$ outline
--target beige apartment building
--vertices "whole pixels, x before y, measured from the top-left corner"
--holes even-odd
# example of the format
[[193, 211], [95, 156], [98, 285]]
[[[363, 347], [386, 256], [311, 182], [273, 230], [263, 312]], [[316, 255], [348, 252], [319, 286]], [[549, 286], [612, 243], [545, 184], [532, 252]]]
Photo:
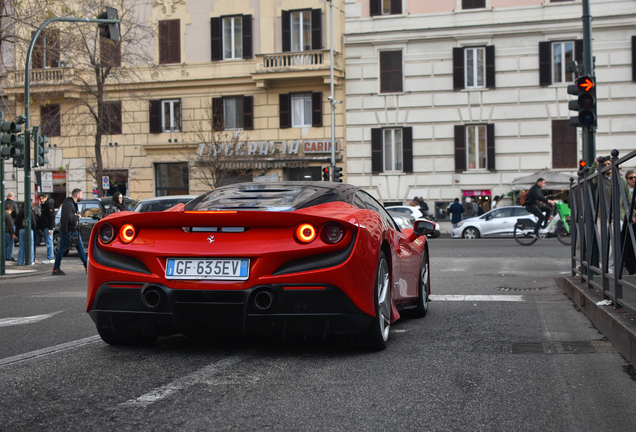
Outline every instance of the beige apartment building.
[[[35, 169], [32, 188], [54, 193], [57, 202], [74, 188], [81, 187], [89, 196], [101, 180], [108, 196], [118, 190], [135, 199], [161, 195], [203, 193], [213, 185], [255, 180], [321, 180], [321, 168], [330, 164], [331, 146], [330, 61], [330, 6], [326, 0], [158, 0], [146, 6], [133, 6], [129, 12], [143, 28], [133, 35], [122, 21], [122, 46], [109, 47], [102, 37], [96, 44], [103, 66], [106, 53], [118, 78], [106, 81], [101, 143], [101, 157], [104, 171], [99, 179], [92, 175], [95, 164], [95, 134], [97, 126], [90, 116], [90, 109], [97, 109], [86, 89], [77, 81], [91, 82], [90, 73], [80, 67], [85, 61], [60, 47], [59, 27], [53, 26], [42, 34], [34, 51], [31, 74], [31, 125], [39, 125], [52, 142], [47, 165]], [[3, 104], [21, 115], [24, 111], [24, 46], [16, 46], [13, 55], [2, 54], [5, 59]], [[342, 37], [344, 26], [343, 3], [335, 0], [333, 13], [334, 69], [335, 100], [344, 101], [344, 66]], [[344, 116], [345, 106], [342, 102], [335, 110], [336, 161], [341, 167], [345, 163]], [[8, 163], [5, 187], [21, 195], [23, 188], [22, 170], [11, 167]]]

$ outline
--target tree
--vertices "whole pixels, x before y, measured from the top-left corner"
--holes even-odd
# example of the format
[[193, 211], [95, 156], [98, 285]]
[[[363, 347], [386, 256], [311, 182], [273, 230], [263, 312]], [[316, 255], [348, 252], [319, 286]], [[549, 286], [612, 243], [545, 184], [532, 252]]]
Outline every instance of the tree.
[[148, 100], [147, 96], [142, 89], [144, 83], [157, 79], [158, 73], [154, 57], [156, 26], [146, 25], [153, 3], [138, 2], [131, 0], [119, 0], [106, 2], [102, 0], [52, 1], [12, 0], [12, 16], [2, 18], [12, 20], [13, 43], [16, 47], [16, 68], [21, 70], [28, 46], [29, 35], [51, 16], [86, 17], [94, 18], [108, 6], [117, 8], [121, 22], [121, 43], [100, 37], [97, 23], [54, 23], [47, 27], [36, 43], [32, 59], [32, 67], [66, 67], [70, 72], [63, 74], [63, 85], [52, 86], [50, 82], [32, 80], [31, 88], [46, 87], [46, 92], [31, 91], [33, 101], [45, 107], [54, 100], [61, 101], [61, 110], [64, 115], [72, 116], [73, 127], [70, 136], [91, 136], [93, 141], [92, 155], [87, 151], [88, 171], [94, 178], [99, 188], [99, 194], [103, 195], [101, 179], [105, 170], [102, 149], [104, 136], [122, 134], [122, 100], [139, 99]]

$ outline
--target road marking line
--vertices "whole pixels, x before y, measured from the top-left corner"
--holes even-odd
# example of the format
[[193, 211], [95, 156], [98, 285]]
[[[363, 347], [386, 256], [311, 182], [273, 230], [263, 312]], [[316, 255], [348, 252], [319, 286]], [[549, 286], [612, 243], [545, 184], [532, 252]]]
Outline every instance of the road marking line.
[[218, 361], [192, 373], [161, 387], [155, 389], [137, 398], [129, 400], [119, 405], [123, 407], [145, 407], [153, 403], [161, 400], [176, 392], [192, 386], [244, 360], [248, 356], [233, 356]]
[[431, 301], [464, 301], [468, 302], [475, 301], [488, 301], [511, 302], [521, 302], [525, 301], [524, 296], [520, 295], [430, 295]]
[[64, 292], [50, 293], [31, 295], [31, 297], [44, 298], [86, 298], [87, 294], [85, 290], [80, 292]]
[[3, 359], [0, 359], [0, 367], [41, 356], [50, 354], [70, 349], [91, 343], [101, 340], [100, 336], [93, 336], [74, 341], [34, 351]]
[[59, 311], [48, 314], [39, 315], [28, 317], [24, 317], [8, 318], [0, 319], [0, 327], [5, 327], [18, 325], [29, 324], [41, 321], [47, 319], [56, 315], [64, 311]]

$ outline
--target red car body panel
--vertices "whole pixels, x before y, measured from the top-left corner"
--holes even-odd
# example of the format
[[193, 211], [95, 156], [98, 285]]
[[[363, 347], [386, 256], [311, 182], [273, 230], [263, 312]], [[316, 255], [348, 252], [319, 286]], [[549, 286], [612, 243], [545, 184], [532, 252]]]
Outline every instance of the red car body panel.
[[[400, 307], [413, 303], [418, 295], [418, 284], [422, 254], [426, 246], [426, 236], [415, 236], [411, 230], [400, 231], [389, 226], [376, 211], [360, 208], [344, 202], [330, 202], [292, 211], [273, 211], [243, 210], [228, 212], [187, 213], [182, 203], [167, 211], [142, 213], [124, 212], [115, 213], [99, 221], [93, 229], [88, 249], [88, 274], [87, 313], [97, 309], [96, 296], [100, 287], [139, 289], [148, 284], [155, 284], [177, 291], [243, 291], [258, 286], [282, 286], [284, 290], [303, 292], [323, 289], [328, 286], [338, 287], [363, 314], [375, 317], [374, 296], [376, 272], [381, 249], [385, 251], [391, 271], [392, 321], [398, 319]], [[249, 258], [249, 279], [240, 281], [202, 280], [179, 280], [166, 278], [166, 263], [168, 258]], [[301, 223], [310, 223], [319, 230], [325, 223], [337, 221], [345, 230], [344, 238], [334, 245], [324, 243], [318, 235], [310, 244], [302, 244], [294, 238], [294, 229]], [[352, 246], [352, 250], [346, 259], [336, 265], [306, 271], [280, 272], [281, 268], [289, 263], [323, 254], [342, 252]], [[100, 228], [105, 224], [110, 224], [118, 231], [127, 222], [136, 228], [136, 236], [130, 244], [124, 244], [118, 235], [111, 243], [104, 244], [98, 239]], [[246, 228], [241, 232], [186, 232], [189, 227], [203, 227]], [[136, 262], [139, 268], [145, 267], [148, 271], [140, 272], [111, 265], [112, 260]], [[106, 253], [108, 260], [96, 257], [96, 253], [102, 256]]]

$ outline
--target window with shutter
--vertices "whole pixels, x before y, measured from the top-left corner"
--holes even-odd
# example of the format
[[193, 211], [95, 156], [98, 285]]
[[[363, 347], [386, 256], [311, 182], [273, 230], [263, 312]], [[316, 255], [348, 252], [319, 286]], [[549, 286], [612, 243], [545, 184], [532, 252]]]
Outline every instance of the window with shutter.
[[381, 15], [398, 14], [402, 14], [402, 0], [370, 0], [370, 15], [373, 16]]
[[223, 98], [212, 98], [213, 122], [213, 129], [216, 131], [220, 131], [224, 129], [224, 109]]
[[149, 133], [162, 133], [161, 124], [161, 100], [149, 100]]
[[252, 38], [252, 15], [242, 15], [242, 26], [243, 32], [242, 36], [243, 42], [243, 58], [248, 59], [253, 57]]
[[412, 127], [403, 127], [403, 171], [406, 173], [413, 173], [413, 136]]
[[222, 38], [222, 27], [221, 18], [217, 17], [213, 17], [210, 19], [211, 35], [211, 61], [219, 61], [223, 59], [222, 51], [222, 47], [223, 43]]
[[485, 8], [486, 6], [486, 1], [484, 0], [462, 0], [462, 8], [463, 10], [480, 8]]
[[243, 104], [244, 111], [243, 112], [243, 128], [246, 130], [253, 130], [253, 96], [245, 96]]
[[311, 98], [312, 96], [312, 127], [322, 127], [323, 124], [322, 119], [322, 92], [313, 92]]
[[372, 158], [372, 174], [377, 174], [383, 172], [383, 148], [382, 150], [383, 143], [383, 139], [382, 128], [372, 128], [371, 131]]
[[453, 86], [454, 90], [459, 90], [464, 89], [465, 83], [464, 58], [464, 48], [460, 47], [453, 48], [452, 56], [453, 54]]
[[320, 50], [323, 48], [322, 43], [322, 9], [311, 9], [311, 30], [312, 40], [311, 44], [312, 46], [312, 50]]
[[153, 100], [149, 101], [149, 124], [150, 133], [175, 132], [181, 132], [181, 99], [174, 99], [172, 100]]
[[223, 31], [222, 35], [223, 45], [223, 57], [225, 60], [238, 59], [243, 59], [243, 20], [241, 16], [233, 16], [231, 17], [223, 17], [222, 20]]
[[109, 135], [117, 135], [122, 133], [122, 119], [121, 102], [117, 101], [118, 102], [104, 102], [103, 105], [102, 120], [100, 129], [102, 134]]
[[465, 126], [461, 125], [456, 125], [454, 128], [454, 139], [455, 161], [455, 172], [461, 172], [466, 171], [466, 131]]
[[291, 106], [290, 98], [290, 94], [279, 94], [279, 122], [280, 120], [279, 127], [282, 128], [291, 128], [291, 121], [290, 104]]
[[402, 58], [402, 51], [382, 51], [380, 54], [380, 93], [386, 93], [403, 92]]
[[60, 54], [60, 32], [55, 29], [51, 29], [42, 31], [35, 42], [32, 57], [32, 61], [31, 65], [33, 69], [50, 68], [56, 68], [59, 66]]
[[61, 136], [61, 116], [60, 105], [50, 105], [41, 107], [40, 113], [41, 119], [41, 134], [47, 136], [52, 137]]
[[163, 64], [180, 63], [180, 20], [171, 20], [167, 21], [159, 21], [159, 40], [160, 56], [159, 63]]
[[291, 16], [290, 11], [282, 10], [281, 13], [281, 20], [282, 42], [282, 52], [291, 52]]
[[552, 164], [553, 168], [577, 168], [577, 129], [570, 126], [569, 124], [569, 120], [552, 120]]

